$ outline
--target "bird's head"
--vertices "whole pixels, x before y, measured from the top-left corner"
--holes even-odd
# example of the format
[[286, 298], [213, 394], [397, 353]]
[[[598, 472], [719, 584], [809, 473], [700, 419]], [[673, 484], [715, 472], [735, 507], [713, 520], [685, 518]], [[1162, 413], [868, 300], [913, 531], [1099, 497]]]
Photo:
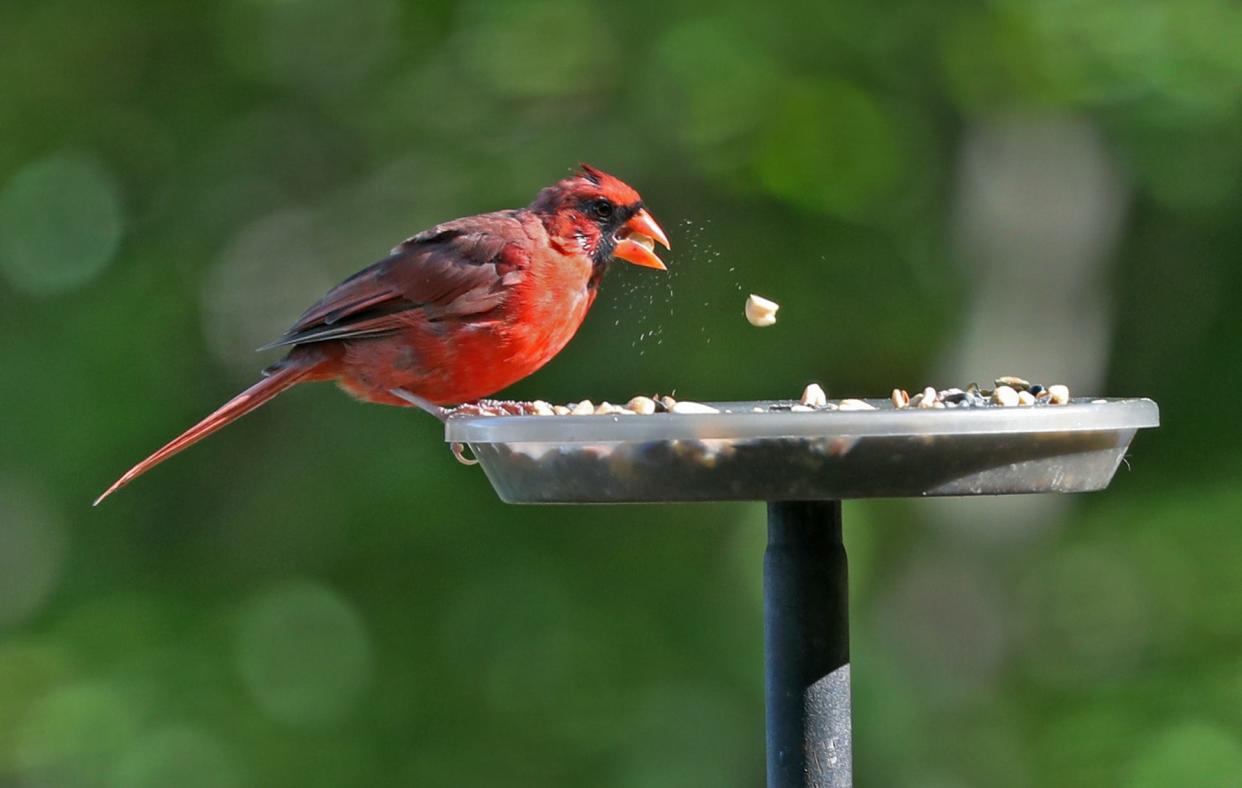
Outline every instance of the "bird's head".
[[601, 266], [615, 257], [637, 265], [663, 270], [667, 268], [654, 251], [655, 243], [670, 249], [667, 236], [645, 208], [641, 197], [632, 187], [615, 177], [583, 163], [579, 173], [542, 190], [529, 208], [541, 216], [550, 234], [567, 244], [575, 245]]

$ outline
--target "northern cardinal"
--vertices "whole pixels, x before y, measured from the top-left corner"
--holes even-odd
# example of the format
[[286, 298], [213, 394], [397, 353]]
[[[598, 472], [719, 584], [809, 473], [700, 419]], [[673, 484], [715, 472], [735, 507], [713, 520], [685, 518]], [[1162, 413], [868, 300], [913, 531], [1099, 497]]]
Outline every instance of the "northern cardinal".
[[399, 406], [417, 405], [442, 416], [441, 405], [474, 401], [492, 394], [533, 373], [555, 356], [574, 336], [595, 299], [609, 264], [615, 257], [637, 265], [665, 270], [654, 250], [655, 242], [670, 248], [666, 235], [646, 209], [638, 192], [617, 178], [584, 164], [581, 172], [542, 190], [528, 207], [467, 217], [441, 224], [401, 242], [389, 255], [340, 283], [309, 309], [270, 347], [291, 346], [288, 355], [264, 371], [265, 377], [125, 473], [95, 500], [95, 504], [148, 470], [299, 383], [332, 380], [360, 400]]

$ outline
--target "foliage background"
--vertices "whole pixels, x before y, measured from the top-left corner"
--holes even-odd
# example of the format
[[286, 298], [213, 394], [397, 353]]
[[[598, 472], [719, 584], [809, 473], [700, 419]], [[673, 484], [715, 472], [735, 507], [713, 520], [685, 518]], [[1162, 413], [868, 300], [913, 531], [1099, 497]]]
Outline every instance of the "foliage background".
[[[1242, 223], [1242, 7], [1228, 0], [1116, 0], [736, 3], [245, 0], [192, 4], [131, 0], [50, 0], [0, 5], [0, 521], [0, 783], [28, 786], [754, 786], [762, 784], [761, 505], [514, 509], [498, 503], [481, 474], [451, 461], [436, 423], [416, 413], [356, 405], [326, 385], [296, 390], [92, 510], [88, 502], [123, 469], [251, 381], [270, 358], [252, 355], [327, 287], [439, 219], [521, 204], [582, 159], [635, 183], [673, 238], [669, 277], [617, 269], [578, 340], [514, 396], [615, 401], [658, 389], [701, 400], [795, 395], [813, 378], [840, 397], [1022, 374], [1084, 393], [1155, 397], [1165, 426], [1143, 435], [1108, 493], [1073, 498], [847, 503], [854, 614], [856, 772], [859, 786], [1221, 786], [1242, 776], [1242, 498], [1237, 451]], [[780, 324], [757, 332], [740, 319], [742, 294], [753, 290], [783, 303]]]

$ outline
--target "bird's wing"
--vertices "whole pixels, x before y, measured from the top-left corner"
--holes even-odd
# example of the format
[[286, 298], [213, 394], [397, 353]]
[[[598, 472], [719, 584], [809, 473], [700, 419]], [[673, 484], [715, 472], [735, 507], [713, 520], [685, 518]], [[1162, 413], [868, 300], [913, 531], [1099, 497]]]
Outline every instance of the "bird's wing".
[[261, 349], [330, 340], [389, 334], [418, 322], [435, 321], [484, 314], [501, 305], [514, 285], [521, 280], [529, 255], [526, 249], [531, 239], [519, 213], [514, 211], [475, 216], [444, 223], [407, 239], [383, 259], [343, 281], [309, 309], [277, 340]]

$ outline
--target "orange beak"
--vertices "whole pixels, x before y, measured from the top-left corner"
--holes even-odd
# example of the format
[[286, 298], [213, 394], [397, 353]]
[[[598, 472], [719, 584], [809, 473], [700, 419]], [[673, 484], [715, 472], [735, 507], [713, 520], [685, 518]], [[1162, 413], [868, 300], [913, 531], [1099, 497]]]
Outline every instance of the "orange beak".
[[671, 248], [666, 234], [647, 211], [644, 209], [639, 211], [623, 225], [617, 236], [617, 242], [613, 253], [615, 257], [640, 266], [666, 271], [666, 266], [654, 252], [655, 244], [658, 243], [667, 249]]

